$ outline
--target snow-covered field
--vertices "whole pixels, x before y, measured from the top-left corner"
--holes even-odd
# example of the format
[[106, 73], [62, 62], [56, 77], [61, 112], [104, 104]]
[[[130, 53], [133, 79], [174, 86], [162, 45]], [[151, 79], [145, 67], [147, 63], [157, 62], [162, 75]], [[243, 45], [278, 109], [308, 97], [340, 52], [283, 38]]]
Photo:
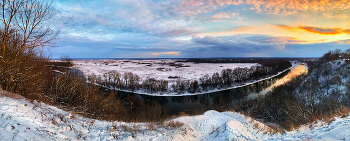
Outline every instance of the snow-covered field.
[[[207, 74], [211, 76], [212, 74], [217, 72], [220, 73], [224, 69], [247, 68], [254, 66], [258, 66], [261, 64], [255, 63], [204, 63], [182, 62], [175, 62], [178, 61], [184, 61], [182, 60], [166, 59], [144, 60], [134, 60], [126, 59], [122, 60], [108, 59], [84, 59], [82, 60], [74, 60], [73, 62], [74, 66], [73, 67], [82, 71], [86, 76], [93, 74], [101, 76], [105, 73], [112, 71], [116, 71], [122, 74], [127, 72], [131, 72], [138, 75], [141, 79], [141, 82], [148, 78], [155, 78], [158, 80], [166, 80], [169, 82], [167, 87], [171, 89], [173, 84], [175, 84], [177, 79], [168, 77], [178, 77], [182, 80], [197, 80]], [[141, 90], [134, 91], [134, 93], [150, 95], [155, 96], [177, 96], [196, 95], [209, 93], [221, 91], [245, 86], [277, 76], [282, 73], [293, 68], [291, 67], [275, 75], [271, 76], [258, 80], [251, 81], [244, 84], [238, 85], [233, 86], [225, 88], [215, 89], [207, 91], [192, 93], [187, 92], [180, 94], [169, 91], [164, 93], [159, 92], [150, 94], [151, 93], [146, 93]], [[299, 66], [299, 63], [292, 63], [293, 67]], [[120, 90], [123, 91], [132, 92], [132, 91]], [[58, 61], [57, 59], [52, 61]], [[184, 66], [182, 67], [176, 67], [178, 66]]]
[[[166, 59], [144, 60], [125, 60], [103, 59], [98, 59], [96, 60], [73, 60], [74, 67], [82, 71], [86, 75], [90, 75], [93, 73], [97, 75], [101, 75], [104, 73], [115, 70], [122, 74], [126, 72], [131, 72], [138, 75], [142, 79], [150, 78], [154, 78], [158, 80], [164, 79], [169, 81], [169, 86], [174, 83], [176, 79], [168, 78], [169, 76], [174, 77], [176, 76], [181, 78], [183, 80], [198, 80], [206, 74], [212, 75], [212, 74], [217, 72], [220, 73], [224, 69], [233, 69], [239, 67], [243, 68], [247, 66], [249, 68], [260, 64], [255, 63], [204, 63], [182, 62], [174, 62], [180, 60]], [[178, 65], [182, 64], [182, 66], [190, 66], [188, 67], [182, 67], [170, 66], [171, 63], [174, 63]], [[159, 69], [163, 67], [165, 69]]]
[[[177, 140], [268, 140], [350, 140], [350, 116], [343, 118], [337, 118], [328, 125], [323, 122], [319, 122], [312, 126], [304, 126], [298, 130], [288, 132], [282, 135], [278, 134], [271, 135], [263, 133], [269, 129], [264, 124], [235, 112], [226, 112], [206, 111], [203, 115], [191, 116], [184, 116], [171, 120], [179, 121], [185, 124], [180, 128], [174, 129], [165, 127], [161, 127], [151, 130], [148, 123], [135, 123], [113, 122], [101, 121], [82, 117], [62, 110], [56, 107], [33, 101], [31, 102], [24, 99], [20, 96], [13, 94], [17, 98], [12, 98], [7, 94], [0, 90], [0, 140], [6, 141], [11, 140], [101, 140]], [[131, 130], [125, 130], [134, 128], [140, 132], [135, 132]], [[260, 130], [254, 128], [259, 126]]]

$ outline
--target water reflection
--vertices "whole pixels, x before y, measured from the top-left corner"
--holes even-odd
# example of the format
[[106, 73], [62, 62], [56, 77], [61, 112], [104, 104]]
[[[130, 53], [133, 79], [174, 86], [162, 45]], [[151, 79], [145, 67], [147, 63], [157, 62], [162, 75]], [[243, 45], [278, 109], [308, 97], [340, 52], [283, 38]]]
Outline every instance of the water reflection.
[[126, 92], [118, 92], [117, 98], [121, 100], [122, 102], [126, 102], [129, 96], [135, 96], [146, 105], [150, 105], [156, 103], [162, 106], [162, 112], [166, 112], [172, 115], [182, 112], [189, 114], [197, 114], [209, 110], [213, 110], [222, 111], [229, 110], [239, 105], [240, 102], [252, 99], [259, 97], [259, 95], [263, 95], [274, 87], [277, 86], [282, 85], [293, 77], [294, 77], [303, 73], [307, 73], [307, 66], [300, 64], [293, 64], [293, 67], [291, 71], [287, 71], [273, 78], [255, 83], [251, 85], [243, 87], [227, 90], [205, 94], [200, 95], [182, 96], [154, 96], [138, 94]]
[[300, 64], [293, 64], [293, 67], [289, 73], [282, 78], [278, 80], [270, 86], [267, 88], [263, 90], [258, 93], [251, 93], [247, 98], [248, 100], [253, 99], [255, 99], [259, 97], [263, 96], [268, 92], [272, 90], [273, 88], [284, 84], [292, 79], [292, 78], [302, 74], [307, 74], [308, 72], [308, 67], [306, 65]]

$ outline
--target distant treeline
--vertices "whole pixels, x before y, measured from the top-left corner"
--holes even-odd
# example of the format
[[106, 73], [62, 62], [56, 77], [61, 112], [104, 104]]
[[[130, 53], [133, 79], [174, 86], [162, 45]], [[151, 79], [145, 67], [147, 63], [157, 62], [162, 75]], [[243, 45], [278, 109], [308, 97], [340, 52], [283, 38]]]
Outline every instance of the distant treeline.
[[299, 60], [303, 60], [308, 58], [215, 58], [207, 58], [209, 59], [203, 58], [192, 58], [194, 59], [189, 59], [177, 61], [175, 62], [186, 62], [203, 63], [258, 63], [264, 66], [269, 64], [273, 64], [273, 62], [290, 61]]
[[220, 72], [221, 73], [217, 72], [211, 75], [207, 74], [202, 77], [198, 80], [181, 80], [180, 78], [176, 80], [175, 84], [171, 85], [169, 89], [168, 80], [158, 80], [154, 78], [147, 78], [143, 80], [137, 75], [131, 72], [127, 72], [123, 74], [116, 71], [112, 71], [104, 73], [101, 77], [94, 74], [88, 75], [88, 81], [93, 83], [97, 83], [105, 87], [131, 91], [139, 91], [147, 93], [176, 93], [180, 94], [188, 92], [191, 93], [196, 93], [205, 92], [216, 89], [228, 88], [229, 87], [241, 85], [245, 83], [261, 79], [270, 76], [275, 75], [280, 72], [291, 67], [291, 63], [288, 61], [282, 61], [274, 62], [270, 61], [270, 63], [266, 62], [261, 66], [254, 66], [250, 68], [245, 68], [225, 69]]

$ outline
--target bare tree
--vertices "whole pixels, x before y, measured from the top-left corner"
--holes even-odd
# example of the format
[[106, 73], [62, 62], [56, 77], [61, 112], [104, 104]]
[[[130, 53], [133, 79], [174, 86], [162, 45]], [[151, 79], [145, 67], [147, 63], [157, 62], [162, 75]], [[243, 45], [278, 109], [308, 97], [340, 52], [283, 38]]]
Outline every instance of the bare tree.
[[52, 10], [51, 6], [52, 2], [50, 1], [34, 0], [2, 0], [0, 4], [1, 8], [1, 14], [0, 20], [2, 23], [4, 28], [3, 30], [5, 35], [2, 40], [2, 58], [5, 58], [6, 48], [7, 48], [6, 43], [10, 34], [12, 28], [17, 30], [15, 31], [22, 36], [21, 39], [22, 42], [20, 46], [20, 50], [16, 53], [26, 52], [24, 51], [34, 50], [38, 47], [52, 46], [53, 41], [58, 35], [59, 31], [55, 31], [51, 29], [49, 21], [52, 17]]
[[116, 88], [120, 88], [121, 82], [121, 77], [120, 79], [121, 75], [119, 72], [118, 72], [114, 70], [115, 71], [110, 71], [109, 74], [111, 77], [113, 82], [113, 86]]
[[0, 4], [1, 8], [1, 17], [0, 21], [1, 21], [3, 25], [2, 27], [3, 27], [2, 31], [3, 35], [1, 41], [2, 39], [2, 50], [3, 52], [1, 58], [4, 58], [5, 56], [6, 47], [8, 39], [10, 35], [13, 24], [15, 20], [15, 17], [19, 11], [19, 8], [17, 7], [21, 7], [23, 4], [23, 2], [22, 1], [18, 1], [2, 0]]
[[[52, 17], [51, 1], [41, 0], [1, 0], [0, 5], [1, 9], [0, 14], [0, 28], [1, 32], [0, 39], [0, 77], [2, 85], [5, 81], [10, 85], [14, 85], [15, 88], [19, 88], [15, 85], [23, 84], [24, 83], [29, 84], [30, 81], [37, 80], [42, 76], [43, 72], [38, 70], [32, 65], [34, 63], [39, 66], [46, 66], [42, 59], [46, 59], [42, 53], [42, 47], [48, 47], [53, 45], [53, 41], [57, 36], [59, 32], [51, 29], [49, 21]], [[35, 63], [40, 61], [41, 63]]]

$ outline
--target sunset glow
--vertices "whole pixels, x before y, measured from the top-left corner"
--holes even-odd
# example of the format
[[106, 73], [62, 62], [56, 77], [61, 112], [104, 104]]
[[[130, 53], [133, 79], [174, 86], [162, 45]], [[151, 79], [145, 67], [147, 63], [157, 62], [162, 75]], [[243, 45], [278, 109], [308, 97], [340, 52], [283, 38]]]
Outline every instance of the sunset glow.
[[75, 1], [59, 0], [53, 2], [55, 23], [51, 26], [61, 30], [60, 38], [57, 42], [58, 47], [51, 50], [53, 57], [68, 55], [74, 58], [85, 58], [90, 57], [94, 58], [153, 57], [177, 57], [181, 58], [196, 57], [248, 57], [252, 56], [261, 57], [318, 57], [331, 49], [337, 48], [347, 50], [350, 39], [350, 22], [348, 14], [350, 10], [350, 2], [342, 0], [287, 0], [283, 1], [261, 0], [138, 0], [131, 1], [123, 0], [107, 0], [102, 2], [97, 0], [85, 1]]
[[155, 56], [162, 55], [176, 55], [176, 56], [180, 55], [180, 52], [162, 52], [160, 53], [153, 53], [151, 54]]

